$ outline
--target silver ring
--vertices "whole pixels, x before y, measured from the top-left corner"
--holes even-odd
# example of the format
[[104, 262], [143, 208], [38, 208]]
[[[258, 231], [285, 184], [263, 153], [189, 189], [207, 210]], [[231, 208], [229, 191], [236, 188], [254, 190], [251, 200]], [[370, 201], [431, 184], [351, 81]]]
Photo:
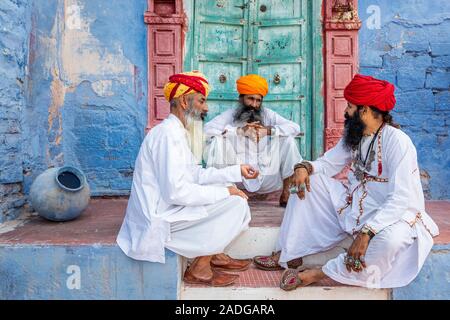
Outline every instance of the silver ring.
[[363, 264], [365, 261], [365, 256], [363, 255], [361, 255], [359, 259]]

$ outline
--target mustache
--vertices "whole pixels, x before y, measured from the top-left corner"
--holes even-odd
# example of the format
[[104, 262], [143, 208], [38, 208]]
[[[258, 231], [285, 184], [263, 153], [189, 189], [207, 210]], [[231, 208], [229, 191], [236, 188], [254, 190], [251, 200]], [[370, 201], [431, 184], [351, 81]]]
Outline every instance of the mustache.
[[258, 121], [262, 124], [262, 105], [261, 107], [257, 109], [250, 106], [244, 104], [240, 104], [234, 115], [234, 121], [237, 122], [249, 122], [247, 123]]

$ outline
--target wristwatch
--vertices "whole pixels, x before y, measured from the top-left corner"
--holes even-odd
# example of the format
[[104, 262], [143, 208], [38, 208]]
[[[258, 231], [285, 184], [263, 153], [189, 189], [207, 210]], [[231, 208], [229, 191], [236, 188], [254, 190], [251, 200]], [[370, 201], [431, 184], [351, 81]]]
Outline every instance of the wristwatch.
[[360, 231], [361, 234], [367, 234], [370, 238], [371, 239], [375, 236], [375, 232], [374, 234], [368, 227], [364, 226]]

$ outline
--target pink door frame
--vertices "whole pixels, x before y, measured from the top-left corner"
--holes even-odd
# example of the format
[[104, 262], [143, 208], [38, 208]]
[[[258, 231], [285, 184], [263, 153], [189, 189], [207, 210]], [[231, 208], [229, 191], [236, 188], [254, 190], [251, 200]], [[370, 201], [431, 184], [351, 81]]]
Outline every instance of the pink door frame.
[[325, 151], [334, 146], [342, 135], [343, 131], [344, 118], [343, 114], [346, 107], [347, 103], [343, 95], [343, 91], [345, 87], [359, 70], [358, 41], [358, 31], [361, 26], [361, 22], [358, 17], [357, 10], [357, 0], [324, 0], [325, 5], [324, 24], [324, 49], [325, 82], [324, 86], [325, 112], [325, 125], [324, 129]]
[[[358, 46], [358, 31], [361, 25], [357, 12], [357, 0], [322, 0], [323, 19], [324, 73], [324, 102], [325, 108], [324, 139], [325, 150], [331, 148], [342, 135], [344, 118], [343, 113], [346, 106], [346, 102], [343, 96], [343, 90], [345, 86], [358, 71], [359, 67]], [[147, 39], [148, 59], [148, 118], [146, 130], [150, 129], [164, 119], [169, 113], [169, 106], [163, 95], [163, 87], [169, 75], [182, 71], [183, 59], [184, 34], [188, 28], [186, 16], [183, 10], [183, 0], [148, 0], [148, 10], [144, 15], [144, 20], [147, 25], [148, 33]]]
[[148, 0], [148, 10], [144, 14], [144, 20], [147, 25], [148, 78], [148, 119], [146, 128], [146, 132], [159, 123], [168, 116], [170, 109], [169, 105], [164, 97], [163, 88], [168, 79], [171, 74], [182, 72], [182, 50], [184, 43], [183, 29], [187, 23], [182, 7], [182, 0]]

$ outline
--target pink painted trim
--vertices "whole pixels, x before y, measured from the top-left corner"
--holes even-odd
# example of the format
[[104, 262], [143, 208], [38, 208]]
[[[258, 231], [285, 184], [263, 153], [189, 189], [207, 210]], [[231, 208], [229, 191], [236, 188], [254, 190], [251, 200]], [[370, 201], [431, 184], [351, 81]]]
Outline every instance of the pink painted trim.
[[[160, 15], [154, 10], [156, 9], [154, 0], [148, 0], [148, 10], [144, 14], [144, 21], [147, 25], [147, 41], [148, 63], [148, 116], [146, 132], [166, 118], [170, 111], [169, 103], [165, 99], [163, 91], [164, 85], [168, 80], [169, 75], [182, 72], [182, 55], [184, 39], [183, 31], [187, 21], [182, 9], [182, 0], [163, 1], [165, 6]], [[174, 10], [170, 9], [170, 5], [175, 6]]]
[[[326, 151], [335, 145], [342, 135], [344, 119], [343, 112], [347, 103], [343, 95], [343, 90], [348, 83], [359, 70], [358, 39], [358, 31], [361, 26], [361, 22], [358, 17], [357, 10], [357, 0], [349, 0], [348, 2], [350, 11], [343, 12], [333, 7], [337, 1], [328, 0], [324, 0], [325, 8], [324, 31], [325, 35], [324, 39], [325, 91], [325, 126], [324, 131], [325, 147]], [[346, 4], [346, 1], [338, 1]]]

